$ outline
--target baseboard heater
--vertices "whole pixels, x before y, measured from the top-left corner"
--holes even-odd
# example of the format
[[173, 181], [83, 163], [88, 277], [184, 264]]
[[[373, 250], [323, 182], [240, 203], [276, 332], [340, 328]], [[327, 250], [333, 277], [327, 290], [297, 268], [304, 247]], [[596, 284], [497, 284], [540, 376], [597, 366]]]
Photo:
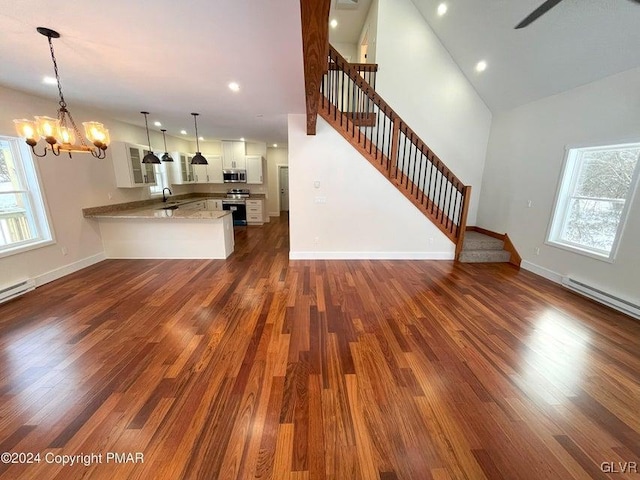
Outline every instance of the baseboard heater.
[[567, 288], [590, 298], [600, 303], [604, 304], [635, 318], [640, 319], [640, 305], [637, 305], [627, 300], [615, 296], [611, 294], [569, 277], [562, 277], [562, 285]]
[[28, 279], [16, 283], [13, 285], [5, 287], [0, 289], [0, 303], [5, 302], [21, 295], [27, 292], [35, 289], [35, 281], [32, 279]]

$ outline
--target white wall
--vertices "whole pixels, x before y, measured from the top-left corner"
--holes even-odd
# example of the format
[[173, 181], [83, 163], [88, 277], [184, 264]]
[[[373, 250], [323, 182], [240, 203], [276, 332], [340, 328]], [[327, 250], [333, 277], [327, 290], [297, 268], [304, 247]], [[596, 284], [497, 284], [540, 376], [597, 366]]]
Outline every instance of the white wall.
[[[319, 117], [316, 136], [306, 136], [306, 115], [289, 115], [290, 240], [290, 258], [406, 258], [453, 259], [455, 248], [451, 241], [442, 233], [332, 127]], [[319, 196], [326, 203], [316, 203]], [[319, 188], [313, 187], [316, 181], [320, 182]]]
[[[512, 110], [495, 116], [492, 128], [483, 183], [478, 220], [480, 226], [500, 232], [507, 232], [524, 260], [523, 266], [555, 280], [561, 275], [570, 275], [588, 282], [605, 290], [640, 303], [640, 195], [636, 195], [615, 263], [611, 264], [544, 244], [565, 154], [565, 147], [614, 144], [623, 141], [640, 141], [640, 67]], [[532, 208], [527, 208], [527, 200], [534, 202]], [[534, 248], [540, 248], [540, 256], [534, 254]]]
[[380, 69], [377, 75], [377, 90], [388, 103], [463, 182], [473, 187], [468, 224], [475, 225], [487, 144], [491, 125], [491, 113], [429, 26], [411, 0], [379, 0], [377, 28], [376, 62]]
[[357, 45], [355, 44], [340, 42], [330, 42], [337, 51], [349, 62], [354, 63], [358, 63], [359, 59], [358, 58], [358, 54]]
[[267, 211], [270, 216], [279, 216], [280, 210], [278, 184], [278, 165], [288, 165], [288, 146], [279, 144], [278, 148], [272, 147], [267, 148], [267, 166], [269, 179], [270, 179], [268, 187], [268, 196], [266, 204]]
[[[378, 18], [378, 0], [373, 0], [366, 18], [356, 46], [358, 54], [359, 56], [359, 47], [362, 43], [366, 35], [367, 38], [368, 45], [367, 56], [367, 63], [376, 63], [377, 38]], [[358, 62], [359, 60], [354, 60], [354, 62]]]
[[[73, 154], [73, 159], [64, 154], [57, 157], [51, 154], [35, 160], [48, 209], [50, 222], [56, 240], [56, 244], [21, 253], [0, 259], [0, 287], [24, 278], [36, 278], [42, 283], [101, 259], [104, 253], [97, 223], [82, 217], [82, 208], [149, 198], [148, 188], [122, 189], [116, 188], [114, 172], [109, 149], [106, 158], [99, 160], [87, 154]], [[29, 118], [41, 114], [56, 117], [57, 101], [32, 96], [0, 86], [0, 135], [16, 137], [12, 119], [17, 118]], [[77, 124], [83, 121], [94, 120], [101, 121], [109, 128], [112, 141], [126, 141], [134, 143], [146, 144], [146, 135], [144, 129], [113, 120], [95, 112], [74, 108], [72, 101], [69, 107]], [[178, 139], [167, 137], [169, 150], [184, 150], [189, 145]], [[152, 145], [159, 147], [162, 143], [161, 132], [154, 132], [152, 136]], [[188, 192], [188, 188], [175, 189], [174, 193]], [[62, 255], [62, 247], [66, 248], [68, 254]]]

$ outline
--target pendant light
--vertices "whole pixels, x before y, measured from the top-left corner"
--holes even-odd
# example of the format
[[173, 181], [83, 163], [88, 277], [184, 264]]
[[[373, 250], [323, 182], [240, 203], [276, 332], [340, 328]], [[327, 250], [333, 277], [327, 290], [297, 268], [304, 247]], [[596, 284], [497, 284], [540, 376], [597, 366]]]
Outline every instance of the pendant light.
[[[60, 37], [59, 33], [49, 28], [39, 26], [36, 30], [42, 35], [47, 37], [59, 95], [59, 107], [56, 119], [45, 116], [36, 116], [34, 121], [27, 119], [18, 119], [13, 121], [19, 135], [24, 138], [35, 156], [43, 157], [50, 151], [57, 156], [62, 152], [67, 152], [71, 158], [71, 152], [90, 153], [95, 157], [101, 159], [105, 158], [105, 152], [110, 142], [108, 130], [99, 122], [83, 122], [86, 138], [92, 143], [93, 147], [88, 146], [79, 131], [64, 99], [56, 58], [54, 52], [52, 40]], [[35, 147], [41, 137], [47, 143], [42, 154], [36, 152]], [[80, 140], [78, 145], [75, 141]]]
[[143, 111], [139, 113], [144, 114], [145, 120], [146, 133], [147, 135], [149, 152], [142, 158], [142, 163], [149, 164], [161, 164], [160, 160], [152, 151], [150, 140], [149, 131], [148, 127], [147, 116], [150, 113]]
[[172, 162], [174, 161], [170, 154], [168, 153], [166, 143], [166, 139], [165, 135], [166, 129], [161, 129], [161, 131], [163, 135], [163, 139], [164, 143], [165, 151], [161, 158], [162, 162]]
[[195, 155], [191, 160], [191, 164], [198, 165], [208, 165], [208, 162], [205, 157], [201, 154], [199, 146], [199, 140], [197, 126], [197, 117], [200, 113], [191, 113], [194, 117], [195, 130], [197, 146], [197, 151]]

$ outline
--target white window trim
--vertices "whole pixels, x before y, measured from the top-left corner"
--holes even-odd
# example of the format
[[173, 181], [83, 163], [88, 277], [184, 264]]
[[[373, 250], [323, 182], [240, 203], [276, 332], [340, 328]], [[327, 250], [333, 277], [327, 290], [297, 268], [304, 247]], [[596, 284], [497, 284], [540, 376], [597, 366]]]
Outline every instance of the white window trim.
[[6, 257], [52, 245], [56, 243], [55, 235], [47, 202], [44, 193], [44, 189], [40, 179], [41, 178], [37, 163], [33, 157], [31, 150], [22, 139], [0, 135], [0, 140], [5, 140], [10, 142], [12, 146], [13, 155], [18, 155], [21, 159], [20, 164], [21, 170], [17, 173], [21, 176], [24, 183], [28, 188], [32, 210], [33, 220], [36, 224], [37, 228], [40, 233], [39, 239], [35, 239], [25, 243], [19, 243], [0, 250], [0, 258]]
[[[620, 242], [623, 236], [628, 220], [628, 216], [631, 205], [634, 203], [638, 187], [640, 176], [640, 158], [637, 163], [629, 187], [630, 193], [626, 201], [625, 206], [621, 214], [617, 230], [615, 239], [609, 254], [604, 253], [599, 254], [591, 249], [587, 249], [581, 246], [568, 242], [561, 242], [551, 239], [557, 232], [554, 231], [554, 220], [559, 209], [563, 210], [563, 216], [566, 216], [567, 210], [566, 200], [561, 207], [559, 199], [563, 192], [570, 187], [565, 184], [576, 181], [575, 176], [569, 180], [566, 179], [567, 170], [571, 165], [570, 155], [572, 150], [600, 150], [604, 148], [614, 148], [635, 147], [640, 145], [640, 141], [629, 141], [622, 143], [614, 143], [608, 144], [603, 142], [596, 146], [590, 145], [579, 145], [565, 146], [565, 153], [562, 170], [559, 178], [551, 216], [549, 222], [544, 244], [608, 263], [614, 263], [616, 258]], [[565, 222], [557, 222], [561, 225]]]

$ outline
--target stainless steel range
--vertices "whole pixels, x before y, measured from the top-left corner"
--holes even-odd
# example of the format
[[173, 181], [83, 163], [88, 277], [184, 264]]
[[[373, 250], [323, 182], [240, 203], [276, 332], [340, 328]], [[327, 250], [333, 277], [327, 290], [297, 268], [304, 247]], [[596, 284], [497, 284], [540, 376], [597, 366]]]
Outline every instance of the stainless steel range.
[[227, 198], [222, 200], [223, 210], [228, 210], [232, 212], [234, 225], [247, 225], [246, 212], [246, 200], [250, 195], [249, 189], [230, 189], [227, 193]]

